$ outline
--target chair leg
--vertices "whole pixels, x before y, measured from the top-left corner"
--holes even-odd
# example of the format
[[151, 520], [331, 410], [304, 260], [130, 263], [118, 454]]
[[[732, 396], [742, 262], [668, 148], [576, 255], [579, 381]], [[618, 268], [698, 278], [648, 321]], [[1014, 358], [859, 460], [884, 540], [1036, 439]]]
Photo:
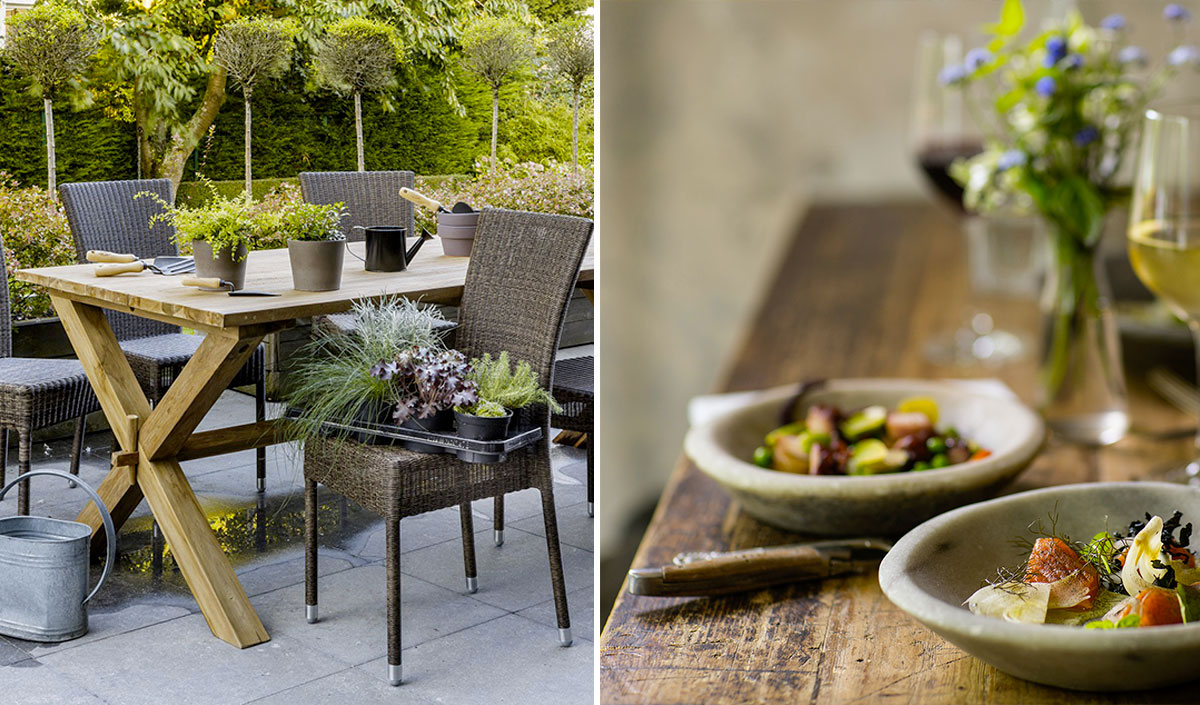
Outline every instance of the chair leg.
[[10, 438], [9, 428], [0, 432], [0, 458], [0, 486], [7, 484], [6, 475], [8, 460], [8, 450]]
[[399, 686], [402, 681], [401, 648], [401, 584], [400, 561], [400, 525], [399, 520], [385, 519], [387, 536], [386, 557], [387, 588], [388, 679], [391, 686]]
[[[80, 460], [84, 445], [84, 441], [86, 433], [86, 415], [81, 415], [76, 420], [69, 470], [70, 474], [75, 476], [79, 475]], [[76, 488], [76, 483], [72, 482], [68, 484], [72, 488]]]
[[[18, 434], [18, 477], [29, 472], [31, 463], [31, 429], [19, 429]], [[19, 484], [18, 493], [18, 514], [23, 516], [29, 514], [30, 501], [29, 494], [30, 481], [26, 479]]]
[[305, 481], [305, 565], [306, 621], [310, 624], [318, 622], [318, 585], [317, 581], [318, 563], [317, 491], [317, 483], [312, 480]]
[[462, 530], [463, 551], [467, 593], [472, 594], [477, 592], [478, 587], [472, 509], [470, 502], [460, 505], [460, 514]]
[[547, 470], [542, 486], [538, 488], [541, 495], [551, 578], [555, 602], [560, 644], [565, 647], [571, 645], [572, 641], [561, 552], [558, 533], [551, 475]]
[[594, 517], [594, 446], [593, 433], [589, 432], [586, 439], [587, 447], [587, 512], [589, 517]]
[[502, 546], [504, 542], [504, 494], [494, 496], [494, 511], [493, 522], [494, 530], [493, 535], [494, 541], [494, 545], [498, 547]]
[[[266, 465], [266, 447], [256, 448], [256, 488], [259, 493], [265, 492]], [[256, 421], [261, 421], [265, 420], [265, 379], [259, 379], [256, 383], [255, 387], [256, 393]]]

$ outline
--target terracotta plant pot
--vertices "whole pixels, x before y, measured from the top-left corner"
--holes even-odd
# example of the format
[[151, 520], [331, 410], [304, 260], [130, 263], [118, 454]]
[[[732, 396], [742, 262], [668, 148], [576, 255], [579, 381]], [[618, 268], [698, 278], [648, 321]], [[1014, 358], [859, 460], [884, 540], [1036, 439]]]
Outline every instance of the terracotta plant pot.
[[469, 213], [437, 213], [438, 225], [437, 234], [442, 240], [444, 254], [451, 256], [469, 256], [471, 251], [480, 213], [476, 211]]
[[310, 241], [288, 240], [288, 250], [292, 273], [294, 289], [301, 291], [328, 291], [340, 289], [345, 247], [345, 242], [338, 240], [328, 241]]
[[195, 240], [192, 243], [196, 269], [195, 276], [202, 278], [219, 278], [233, 283], [234, 289], [239, 290], [244, 288], [246, 272], [248, 250], [245, 244], [239, 245], [235, 250], [227, 247], [222, 249], [215, 258], [211, 246], [207, 241]]

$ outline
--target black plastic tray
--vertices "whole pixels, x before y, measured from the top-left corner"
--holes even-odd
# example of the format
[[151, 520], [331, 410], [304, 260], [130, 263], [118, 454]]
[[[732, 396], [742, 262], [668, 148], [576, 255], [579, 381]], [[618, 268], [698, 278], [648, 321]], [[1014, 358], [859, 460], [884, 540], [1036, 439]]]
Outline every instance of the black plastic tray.
[[[451, 453], [465, 462], [491, 464], [505, 462], [508, 454], [541, 440], [543, 436], [542, 429], [538, 427], [517, 430], [515, 434], [499, 441], [483, 441], [464, 438], [454, 433], [439, 433], [391, 425], [375, 424], [355, 420], [351, 423], [326, 422], [322, 427], [332, 432], [351, 432], [357, 435], [360, 442], [383, 439], [416, 442], [439, 448], [441, 453]], [[289, 417], [298, 415], [294, 410], [289, 410]]]

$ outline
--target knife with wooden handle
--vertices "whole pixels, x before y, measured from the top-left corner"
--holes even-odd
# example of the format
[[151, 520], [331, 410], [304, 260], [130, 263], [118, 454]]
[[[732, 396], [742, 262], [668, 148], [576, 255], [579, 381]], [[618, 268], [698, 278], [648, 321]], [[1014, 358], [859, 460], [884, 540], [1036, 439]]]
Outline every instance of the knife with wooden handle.
[[753, 549], [721, 553], [701, 553], [679, 554], [672, 564], [655, 568], [629, 570], [629, 590], [631, 594], [646, 596], [701, 596], [720, 595], [757, 589], [804, 580], [821, 579], [864, 570], [878, 563], [892, 544], [884, 539], [847, 539]]

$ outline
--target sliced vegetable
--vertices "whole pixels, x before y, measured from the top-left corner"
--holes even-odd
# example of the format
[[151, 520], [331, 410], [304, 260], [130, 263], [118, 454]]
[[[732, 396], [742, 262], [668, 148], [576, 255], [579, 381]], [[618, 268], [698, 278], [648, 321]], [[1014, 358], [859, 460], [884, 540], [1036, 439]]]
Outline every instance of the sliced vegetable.
[[851, 455], [847, 469], [849, 474], [860, 475], [875, 474], [880, 471], [886, 472], [886, 463], [889, 450], [885, 443], [877, 439], [867, 439], [857, 443], [851, 447]]
[[805, 474], [810, 471], [810, 460], [808, 451], [804, 448], [801, 439], [797, 436], [786, 435], [780, 437], [772, 453], [772, 468], [778, 471]]
[[904, 413], [920, 413], [925, 415], [928, 419], [931, 425], [936, 424], [938, 420], [939, 412], [937, 404], [932, 398], [919, 396], [902, 399], [897, 406], [897, 411]]
[[[1162, 537], [1163, 519], [1154, 515], [1134, 538], [1125, 559], [1121, 572], [1121, 580], [1128, 595], [1136, 595], [1149, 588], [1154, 586], [1155, 580], [1167, 572], [1167, 566], [1161, 559], [1163, 548]], [[1153, 562], [1159, 562], [1162, 568], [1155, 568]]]
[[873, 435], [877, 435], [884, 430], [888, 415], [887, 407], [879, 406], [869, 406], [849, 417], [841, 426], [841, 431], [848, 441], [852, 442]]
[[1002, 584], [985, 586], [970, 596], [966, 602], [967, 607], [975, 614], [1003, 619], [1010, 622], [1033, 623], [1045, 623], [1049, 603], [1050, 585], [1045, 583], [1031, 583], [1009, 582]]
[[970, 455], [969, 460], [980, 460], [988, 457], [992, 455], [991, 451], [981, 449], [977, 450]]
[[932, 424], [923, 413], [911, 412], [890, 412], [886, 420], [886, 427], [888, 435], [893, 438], [899, 438], [923, 432], [932, 432]]
[[774, 461], [774, 453], [770, 447], [761, 446], [755, 449], [753, 456], [753, 460], [754, 464], [764, 468], [772, 468]]
[[790, 435], [798, 435], [805, 430], [804, 424], [799, 422], [794, 422], [775, 429], [767, 434], [765, 438], [765, 445], [769, 448], [774, 448], [780, 437]]

